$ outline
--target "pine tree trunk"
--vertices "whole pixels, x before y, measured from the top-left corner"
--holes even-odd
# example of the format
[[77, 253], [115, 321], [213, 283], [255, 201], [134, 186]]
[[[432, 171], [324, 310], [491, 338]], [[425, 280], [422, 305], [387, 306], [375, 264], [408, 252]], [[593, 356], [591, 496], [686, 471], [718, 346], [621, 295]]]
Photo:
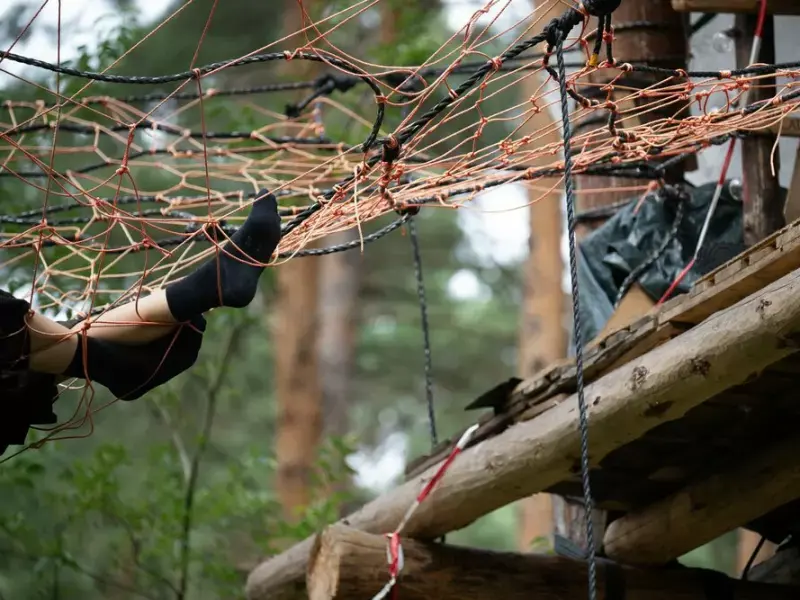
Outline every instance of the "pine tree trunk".
[[[289, 518], [296, 516], [297, 510], [307, 505], [310, 499], [310, 478], [321, 434], [322, 424], [321, 410], [322, 396], [319, 379], [317, 338], [319, 317], [319, 259], [314, 257], [296, 257], [277, 267], [277, 303], [275, 309], [274, 338], [276, 379], [277, 417], [276, 450], [277, 471], [276, 492], [285, 514]], [[301, 30], [303, 26], [302, 12], [295, 0], [286, 0], [284, 8], [284, 30], [287, 34]], [[305, 64], [298, 67], [307, 75], [313, 76], [313, 64]], [[288, 43], [302, 44], [300, 36], [293, 36]]]
[[[562, 186], [557, 186], [554, 191], [541, 198], [541, 191], [530, 190], [528, 194], [531, 202], [529, 217], [530, 224], [529, 255], [524, 270], [524, 282], [518, 354], [518, 376], [528, 379], [553, 362], [567, 356], [567, 333], [564, 322], [567, 306], [565, 293], [562, 289], [563, 262], [561, 254], [561, 240], [563, 233], [562, 200]], [[521, 501], [519, 509], [520, 526], [518, 543], [521, 551], [541, 550], [539, 542], [546, 540], [550, 546], [554, 528], [553, 517], [553, 498], [547, 494], [538, 494]], [[552, 126], [555, 119], [549, 111], [542, 111], [527, 120], [525, 133], [540, 131]], [[541, 84], [541, 77], [527, 77], [521, 87], [521, 94], [524, 99], [536, 93]], [[558, 3], [543, 16], [542, 23], [558, 17], [565, 8]], [[549, 137], [541, 140], [542, 144], [556, 143], [560, 140], [558, 130], [554, 129]], [[537, 183], [537, 188], [553, 185], [555, 181], [545, 180]], [[542, 3], [531, 1], [531, 9]]]

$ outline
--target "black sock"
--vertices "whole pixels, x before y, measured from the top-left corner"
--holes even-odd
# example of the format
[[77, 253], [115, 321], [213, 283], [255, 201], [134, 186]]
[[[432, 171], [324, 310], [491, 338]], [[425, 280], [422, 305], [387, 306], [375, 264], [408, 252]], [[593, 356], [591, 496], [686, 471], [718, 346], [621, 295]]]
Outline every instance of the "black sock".
[[[154, 388], [168, 381], [192, 366], [198, 357], [206, 324], [203, 316], [197, 316], [188, 324], [181, 326], [173, 332], [146, 344], [138, 345], [129, 345], [78, 335], [78, 345], [72, 361], [63, 374], [69, 377], [87, 378], [108, 388], [118, 399], [135, 400]], [[84, 360], [84, 342], [86, 346], [86, 360]]]
[[166, 287], [166, 298], [170, 311], [177, 321], [186, 321], [192, 317], [221, 306], [240, 308], [247, 306], [255, 296], [259, 279], [265, 268], [246, 263], [268, 261], [281, 239], [281, 225], [275, 196], [266, 190], [260, 190], [259, 196], [243, 226], [231, 238], [232, 244], [228, 244], [213, 258], [182, 280]]

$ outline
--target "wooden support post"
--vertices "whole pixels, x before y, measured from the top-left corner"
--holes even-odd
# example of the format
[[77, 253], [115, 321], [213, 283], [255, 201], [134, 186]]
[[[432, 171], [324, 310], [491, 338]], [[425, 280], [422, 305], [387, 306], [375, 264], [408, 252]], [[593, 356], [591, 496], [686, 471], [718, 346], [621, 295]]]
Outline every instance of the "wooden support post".
[[[506, 600], [527, 600], [531, 598], [557, 598], [561, 600], [582, 600], [586, 594], [587, 563], [552, 556], [495, 552], [403, 539], [404, 566], [397, 585], [398, 597], [404, 600], [489, 600], [501, 595]], [[372, 598], [387, 582], [386, 537], [335, 525], [320, 534], [315, 542], [307, 575], [308, 600], [356, 600]], [[696, 569], [646, 570], [619, 566], [605, 561], [600, 564], [598, 590], [601, 598], [623, 597], [628, 600], [706, 600], [710, 591], [730, 589], [736, 600], [795, 600], [797, 589], [761, 583], [740, 582], [712, 572]]]
[[[633, 29], [616, 32], [613, 47], [615, 58], [619, 61], [642, 61], [672, 68], [686, 68], [687, 38], [685, 16], [674, 12], [669, 0], [626, 1], [622, 2], [613, 15], [613, 23], [631, 23], [642, 22], [659, 24], [658, 28]], [[579, 192], [577, 199], [579, 211], [603, 207], [631, 198], [631, 192], [607, 191], [582, 195], [579, 190], [599, 189], [631, 186], [631, 180], [604, 176], [583, 175], [575, 179]], [[644, 88], [661, 80], [664, 76], [638, 73], [634, 77], [624, 76], [617, 80], [618, 85]], [[641, 116], [640, 121], [645, 122], [661, 118], [675, 117], [677, 107], [670, 105], [667, 109], [651, 111]], [[611, 70], [601, 70], [590, 78], [598, 83], [605, 83], [619, 73]], [[596, 124], [577, 124], [575, 133], [582, 133], [599, 128]], [[685, 166], [681, 165], [669, 174], [670, 180], [680, 180], [683, 176]], [[581, 93], [590, 94], [593, 89], [599, 90], [599, 86], [581, 88]], [[623, 129], [633, 123], [629, 120], [619, 124]], [[664, 59], [670, 59], [669, 65], [663, 64]], [[605, 95], [597, 99], [604, 101]], [[606, 128], [605, 124], [598, 126]]]
[[[779, 169], [779, 153], [773, 151], [777, 139], [775, 135], [759, 135], [742, 140], [743, 183], [744, 195], [744, 240], [747, 245], [753, 245], [779, 229], [785, 224], [778, 177]], [[750, 58], [757, 18], [755, 14], [739, 14], [735, 18], [737, 67], [742, 68], [749, 66]], [[760, 53], [756, 63], [775, 64], [774, 18], [768, 17], [765, 22]], [[748, 104], [774, 96], [775, 92], [775, 78], [758, 78], [751, 89], [747, 100]], [[775, 174], [771, 174], [773, 161]]]
[[610, 525], [604, 540], [605, 553], [611, 558], [628, 564], [647, 565], [665, 564], [768, 512], [800, 497], [800, 439], [792, 438], [764, 452], [748, 463], [733, 465], [729, 471], [712, 476], [642, 510], [627, 514]]
[[[675, 11], [682, 12], [732, 13], [757, 13], [759, 8], [760, 0], [672, 0], [672, 5]], [[800, 15], [800, 4], [795, 0], [768, 0], [767, 9], [770, 14]]]
[[[796, 341], [800, 327], [800, 271], [795, 271], [648, 353], [591, 382], [586, 389], [590, 424], [589, 451], [592, 464], [598, 464], [606, 455], [665, 422], [681, 418], [689, 410], [724, 391], [754, 377], [770, 365], [798, 351]], [[574, 395], [531, 420], [512, 425], [502, 433], [462, 452], [433, 492], [410, 518], [404, 531], [406, 536], [431, 539], [465, 526], [500, 507], [549, 488], [570, 477], [580, 454], [580, 439], [576, 421], [576, 399]], [[279, 600], [299, 598], [303, 590], [306, 566], [314, 539], [309, 539], [257, 567], [248, 578], [247, 595], [250, 600]], [[348, 526], [378, 534], [393, 531], [437, 468], [437, 464], [392, 491], [377, 498], [343, 520]]]

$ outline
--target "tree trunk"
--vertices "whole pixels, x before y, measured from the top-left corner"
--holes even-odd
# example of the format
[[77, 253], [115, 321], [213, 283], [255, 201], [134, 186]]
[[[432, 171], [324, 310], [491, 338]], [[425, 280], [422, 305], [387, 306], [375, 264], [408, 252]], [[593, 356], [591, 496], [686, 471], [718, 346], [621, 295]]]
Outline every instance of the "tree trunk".
[[[687, 332], [590, 383], [585, 390], [589, 405], [589, 451], [593, 465], [598, 463], [612, 451], [636, 439], [662, 423], [679, 419], [693, 408], [724, 391], [760, 374], [766, 367], [796, 352], [784, 339], [800, 327], [800, 271], [795, 271], [741, 302], [713, 316]], [[463, 527], [498, 508], [550, 487], [570, 477], [580, 448], [579, 432], [575, 424], [575, 394], [536, 418], [513, 425], [500, 434], [464, 451], [454, 462], [438, 486], [410, 518], [403, 533], [408, 536], [430, 539]], [[283, 554], [259, 566], [248, 579], [249, 600], [295, 598], [305, 571], [313, 540], [306, 540]], [[375, 533], [392, 532], [438, 466], [433, 466], [417, 477], [369, 503], [345, 520], [349, 526]]]
[[[562, 186], [558, 185], [551, 193], [542, 197], [541, 191], [529, 188], [529, 254], [524, 269], [524, 282], [517, 369], [519, 377], [528, 378], [567, 355], [568, 333], [564, 322], [567, 309], [567, 298], [562, 287], [564, 267], [561, 251], [561, 243], [564, 232], [562, 206]], [[553, 498], [548, 494], [537, 494], [522, 501], [519, 506], [520, 521], [518, 547], [523, 551], [532, 549], [530, 544], [551, 546], [554, 527], [553, 518]], [[549, 130], [552, 134], [539, 140], [542, 146], [560, 141], [559, 129], [552, 126], [556, 120], [552, 111], [545, 110], [532, 115], [519, 134], [524, 135]], [[537, 93], [541, 83], [541, 76], [526, 77], [521, 87], [521, 97], [527, 98]], [[556, 3], [541, 19], [545, 23], [563, 13], [564, 7]], [[543, 180], [537, 183], [537, 189], [555, 184], [557, 180]], [[530, 167], [541, 166], [544, 161], [531, 161]], [[542, 1], [531, 2], [532, 9]]]
[[[362, 255], [357, 249], [325, 256], [320, 261], [320, 282], [319, 375], [321, 383], [323, 411], [323, 428], [325, 435], [344, 436], [349, 430], [348, 412], [352, 402], [351, 386], [357, 347], [359, 290], [362, 278]], [[325, 243], [332, 245], [344, 243], [355, 239], [357, 233], [351, 230], [326, 237]]]
[[[277, 266], [277, 304], [275, 308], [275, 333], [274, 338], [276, 378], [277, 416], [276, 451], [277, 471], [276, 491], [287, 519], [296, 517], [298, 509], [307, 505], [310, 499], [310, 477], [315, 460], [322, 429], [321, 407], [322, 403], [318, 363], [319, 259], [315, 257], [299, 257]], [[284, 31], [288, 33], [300, 30], [304, 24], [299, 6], [292, 0], [287, 0], [284, 10]], [[304, 64], [299, 67], [311, 72], [313, 65]]]
[[[404, 563], [396, 588], [397, 596], [405, 600], [492, 600], [500, 595], [505, 600], [584, 600], [586, 593], [587, 566], [585, 562], [550, 556], [494, 552], [404, 539], [402, 543]], [[318, 536], [313, 549], [307, 576], [308, 600], [358, 600], [372, 598], [389, 580], [386, 552], [386, 538], [342, 526], [332, 526]], [[796, 598], [797, 589], [760, 583], [737, 582], [719, 574], [697, 569], [644, 570], [624, 567], [602, 561], [598, 584], [600, 599], [623, 598], [627, 600], [706, 600], [715, 583], [719, 590], [729, 587], [737, 600], [787, 600]]]
[[276, 447], [277, 473], [277, 494], [287, 516], [294, 515], [295, 509], [307, 505], [309, 500], [309, 481], [321, 432], [321, 394], [318, 375], [317, 346], [318, 304], [318, 279], [319, 261], [311, 256], [291, 260], [277, 268], [278, 294], [274, 343], [276, 354], [276, 392], [278, 403]]

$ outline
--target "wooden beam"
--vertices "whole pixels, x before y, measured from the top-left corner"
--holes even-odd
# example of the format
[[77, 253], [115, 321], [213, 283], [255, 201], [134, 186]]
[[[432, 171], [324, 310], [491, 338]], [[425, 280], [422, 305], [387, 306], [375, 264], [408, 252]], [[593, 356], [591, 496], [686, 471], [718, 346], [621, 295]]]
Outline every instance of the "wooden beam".
[[[763, 369], [800, 349], [800, 271], [796, 271], [725, 311], [715, 315], [675, 339], [589, 384], [586, 389], [590, 423], [589, 450], [592, 464], [597, 464], [610, 452], [638, 438], [659, 424], [681, 418], [686, 412], [723, 391], [758, 375]], [[577, 420], [577, 400], [574, 394], [546, 412], [526, 422], [515, 424], [499, 435], [462, 452], [437, 487], [407, 522], [405, 532], [407, 536], [430, 539], [463, 527], [498, 508], [548, 488], [569, 477], [579, 463], [580, 443]], [[313, 542], [310, 538], [256, 568], [249, 578], [247, 593], [250, 600], [297, 598]], [[436, 467], [431, 468], [394, 490], [379, 497], [345, 519], [344, 524], [376, 534], [393, 531]]]
[[[761, 0], [672, 0], [672, 6], [675, 11], [682, 12], [736, 13], [757, 13]], [[795, 0], [768, 0], [767, 9], [770, 14], [800, 15], [800, 4]]]
[[747, 463], [731, 465], [730, 471], [716, 474], [642, 510], [627, 514], [610, 525], [606, 533], [604, 544], [606, 554], [611, 558], [628, 564], [653, 565], [665, 564], [768, 512], [800, 497], [800, 439], [794, 437], [763, 452]]
[[[587, 592], [587, 567], [585, 562], [547, 555], [503, 553], [403, 539], [404, 565], [396, 589], [399, 598], [406, 600], [463, 600], [492, 600], [498, 596], [498, 588], [504, 600], [527, 600], [531, 598], [557, 598], [561, 600], [583, 600]], [[334, 526], [321, 533], [315, 542], [307, 576], [308, 600], [349, 600], [372, 598], [388, 581], [385, 537], [342, 526]], [[795, 600], [797, 588], [732, 580], [722, 575], [699, 569], [672, 569], [646, 570], [621, 566], [602, 560], [599, 571], [598, 591], [601, 598], [623, 597], [627, 600], [706, 600], [713, 589], [729, 589], [737, 600]]]
[[[745, 244], [749, 246], [756, 244], [785, 225], [779, 178], [779, 153], [773, 151], [778, 139], [773, 135], [761, 135], [745, 138], [741, 143], [743, 172], [744, 236]], [[757, 16], [753, 14], [738, 14], [735, 19], [735, 27], [737, 34], [735, 38], [737, 67], [744, 68], [749, 66], [757, 20]], [[774, 17], [769, 16], [764, 23], [760, 53], [755, 62], [759, 64], [774, 64], [776, 60], [774, 28]], [[773, 97], [776, 91], [774, 77], [759, 78], [751, 88], [747, 100], [748, 104]]]

